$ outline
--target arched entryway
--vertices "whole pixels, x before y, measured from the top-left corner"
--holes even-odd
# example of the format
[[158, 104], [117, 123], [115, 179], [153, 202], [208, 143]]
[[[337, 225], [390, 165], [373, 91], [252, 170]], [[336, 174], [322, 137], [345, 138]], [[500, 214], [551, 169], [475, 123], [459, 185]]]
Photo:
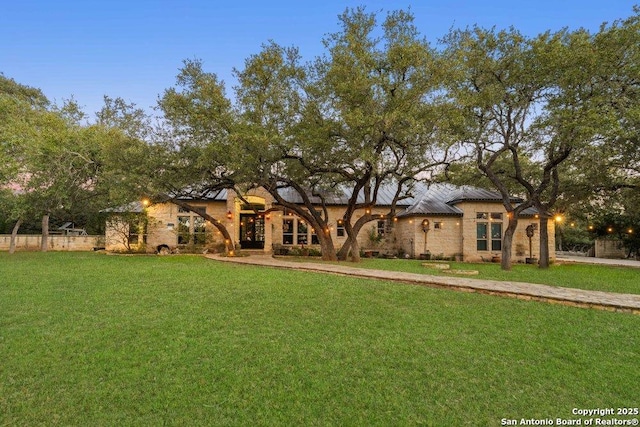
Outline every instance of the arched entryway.
[[239, 222], [239, 239], [241, 249], [264, 249], [265, 245], [266, 230], [265, 225], [265, 199], [257, 196], [248, 196], [242, 200], [238, 200]]

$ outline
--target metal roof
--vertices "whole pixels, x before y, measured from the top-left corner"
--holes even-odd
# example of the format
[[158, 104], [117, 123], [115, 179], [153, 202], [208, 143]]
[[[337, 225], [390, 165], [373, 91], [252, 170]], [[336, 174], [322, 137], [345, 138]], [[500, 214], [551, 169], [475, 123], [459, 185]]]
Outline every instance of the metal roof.
[[[423, 215], [462, 216], [464, 212], [455, 205], [464, 201], [480, 201], [502, 203], [502, 197], [499, 192], [470, 186], [458, 186], [447, 183], [436, 183], [430, 185], [416, 202], [398, 215], [398, 217], [417, 215]], [[538, 212], [530, 208], [521, 213], [522, 216], [533, 215]], [[514, 203], [521, 203], [523, 199], [512, 197], [511, 200]]]
[[[502, 196], [498, 191], [485, 189], [466, 185], [462, 186], [458, 186], [453, 190], [447, 203], [454, 204], [464, 201], [491, 201], [502, 202]], [[511, 197], [511, 203], [521, 203], [523, 199], [515, 197]]]
[[422, 193], [421, 197], [405, 210], [398, 215], [398, 217], [417, 215], [440, 215], [463, 216], [462, 210], [448, 203], [459, 188], [451, 184], [432, 184]]
[[[327, 205], [346, 205], [351, 195], [350, 189], [342, 187], [329, 191], [325, 191], [322, 195]], [[380, 186], [377, 196], [377, 206], [389, 206], [392, 204], [397, 188], [396, 184], [388, 184]], [[416, 183], [414, 190], [405, 192], [405, 196], [395, 204], [402, 207], [412, 205], [417, 199], [415, 195], [421, 193], [426, 187], [420, 183]], [[280, 196], [290, 203], [303, 204], [302, 196], [292, 188], [288, 187], [277, 190]], [[320, 196], [307, 193], [309, 199], [315, 204], [321, 204], [322, 200]], [[362, 191], [358, 197], [358, 203], [364, 203], [365, 200]]]
[[[406, 209], [399, 213], [398, 217], [421, 215], [452, 216], [462, 216], [464, 212], [455, 205], [464, 201], [480, 201], [502, 203], [502, 197], [499, 192], [466, 185], [458, 186], [447, 183], [436, 183], [428, 185], [417, 181], [412, 190], [405, 193], [406, 197], [396, 203], [398, 207], [406, 207]], [[323, 196], [325, 201], [328, 205], [347, 205], [351, 193], [348, 188], [340, 187], [330, 191], [326, 191]], [[183, 200], [218, 201], [226, 201], [228, 193], [226, 189], [197, 194], [195, 190], [192, 197], [179, 197]], [[391, 206], [397, 188], [395, 184], [388, 184], [380, 187], [378, 194], [377, 206]], [[279, 194], [288, 202], [299, 204], [303, 203], [301, 195], [291, 187], [278, 189]], [[127, 205], [104, 210], [103, 212], [142, 212], [144, 206], [139, 202], [133, 202]], [[534, 208], [527, 208], [519, 215], [524, 217], [537, 215], [538, 211]], [[309, 194], [307, 195], [314, 204], [321, 204], [321, 198], [317, 195]], [[512, 197], [511, 201], [516, 204], [522, 202], [521, 198]], [[359, 203], [365, 202], [362, 192], [357, 199]]]
[[[227, 189], [213, 190], [205, 191], [201, 193], [196, 190], [185, 189], [178, 193], [177, 192], [179, 200], [189, 200], [212, 201], [226, 201], [227, 197]], [[169, 197], [174, 197], [177, 193], [169, 193]]]

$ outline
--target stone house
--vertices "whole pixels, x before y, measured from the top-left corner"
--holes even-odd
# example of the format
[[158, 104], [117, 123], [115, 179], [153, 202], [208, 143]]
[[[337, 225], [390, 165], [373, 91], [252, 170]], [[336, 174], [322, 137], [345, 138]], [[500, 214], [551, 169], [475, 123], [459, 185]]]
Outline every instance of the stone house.
[[[130, 212], [145, 218], [144, 223], [119, 220], [117, 215], [108, 224], [105, 238], [107, 250], [124, 250], [125, 243], [137, 246], [143, 245], [149, 253], [194, 247], [216, 251], [222, 250], [224, 241], [220, 231], [201, 217], [198, 212], [205, 212], [223, 223], [240, 249], [273, 253], [295, 248], [319, 249], [316, 233], [304, 220], [288, 210], [272, 210], [276, 205], [274, 200], [264, 189], [254, 189], [239, 197], [232, 190], [224, 190], [197, 200], [187, 200], [197, 212], [190, 212], [173, 203], [159, 203], [144, 207], [138, 203], [112, 213]], [[507, 216], [498, 192], [467, 186], [460, 187], [449, 184], [434, 184], [418, 188], [417, 195], [398, 202], [395, 216], [373, 221], [363, 227], [357, 239], [364, 255], [385, 255], [405, 257], [458, 258], [467, 261], [487, 261], [501, 254], [503, 234], [507, 224]], [[539, 227], [539, 219], [536, 210], [528, 209], [521, 214], [514, 238], [512, 257], [515, 262], [524, 262], [526, 258], [539, 256], [539, 235], [537, 229], [531, 240], [526, 233], [527, 226]], [[347, 198], [346, 194], [326, 199], [331, 234], [336, 249], [340, 248], [347, 237], [342, 221]], [[377, 204], [372, 210], [373, 214], [388, 215], [393, 193], [381, 188]], [[548, 221], [551, 259], [555, 258], [554, 223]], [[285, 190], [284, 197], [290, 202], [301, 203], [299, 195]], [[513, 204], [522, 202], [514, 197]]]

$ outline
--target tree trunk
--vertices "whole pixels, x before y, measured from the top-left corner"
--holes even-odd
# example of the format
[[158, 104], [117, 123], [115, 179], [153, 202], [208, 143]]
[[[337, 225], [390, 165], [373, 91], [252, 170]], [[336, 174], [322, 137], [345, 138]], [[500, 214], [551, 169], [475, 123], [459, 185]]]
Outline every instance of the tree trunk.
[[47, 252], [48, 248], [49, 230], [49, 214], [45, 214], [42, 218], [42, 229], [41, 250], [43, 252]]
[[[226, 227], [214, 219], [213, 218], [208, 220], [220, 231], [222, 235], [225, 240], [225, 250], [227, 255], [233, 255], [235, 250], [235, 245], [231, 236], [228, 231]], [[207, 219], [209, 218], [204, 218]]]
[[338, 259], [333, 242], [330, 236], [327, 232], [321, 233], [323, 232], [318, 232], [317, 234], [321, 248], [322, 260], [329, 261], [337, 261]]
[[357, 240], [357, 238], [354, 238], [352, 242], [351, 249], [351, 261], [355, 263], [357, 263], [361, 261], [360, 254], [360, 249], [359, 244]]
[[548, 222], [549, 218], [545, 215], [540, 215], [540, 253], [539, 268], [544, 269], [548, 268], [550, 264], [549, 255], [549, 249], [548, 226]]
[[357, 221], [355, 225], [351, 225], [350, 218], [346, 220], [345, 219], [344, 224], [345, 230], [347, 234], [347, 239], [343, 245], [338, 253], [338, 259], [342, 260], [346, 260], [351, 252], [351, 262], [360, 262], [360, 252], [359, 245], [357, 241], [357, 237], [363, 225]]
[[501, 269], [505, 271], [510, 271], [512, 262], [512, 250], [513, 238], [518, 222], [516, 215], [508, 215], [508, 225], [505, 231], [502, 244], [502, 250]]
[[350, 249], [351, 249], [351, 241], [348, 237], [347, 239], [343, 245], [342, 245], [337, 254], [337, 259], [341, 261], [342, 261], [346, 260]]
[[17, 234], [20, 227], [22, 223], [22, 219], [18, 219], [14, 226], [12, 230], [10, 241], [9, 254], [13, 254], [15, 252], [16, 246]]

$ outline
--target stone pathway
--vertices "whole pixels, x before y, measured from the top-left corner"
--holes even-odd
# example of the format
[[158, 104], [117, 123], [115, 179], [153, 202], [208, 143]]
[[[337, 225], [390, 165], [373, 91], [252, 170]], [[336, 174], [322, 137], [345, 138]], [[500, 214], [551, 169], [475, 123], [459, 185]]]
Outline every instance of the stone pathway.
[[616, 259], [600, 258], [579, 256], [563, 255], [557, 255], [557, 262], [568, 262], [588, 264], [592, 264], [614, 266], [620, 266], [629, 267], [640, 268], [640, 261], [631, 259]]
[[208, 258], [221, 262], [255, 265], [267, 267], [320, 272], [382, 280], [416, 284], [434, 287], [454, 289], [462, 291], [473, 292], [513, 297], [528, 300], [535, 300], [581, 307], [640, 314], [640, 294], [626, 294], [584, 290], [536, 284], [516, 282], [487, 280], [457, 277], [444, 277], [432, 275], [368, 269], [334, 264], [307, 262], [294, 262], [268, 255], [254, 255], [243, 257], [224, 257], [216, 255], [207, 255]]

